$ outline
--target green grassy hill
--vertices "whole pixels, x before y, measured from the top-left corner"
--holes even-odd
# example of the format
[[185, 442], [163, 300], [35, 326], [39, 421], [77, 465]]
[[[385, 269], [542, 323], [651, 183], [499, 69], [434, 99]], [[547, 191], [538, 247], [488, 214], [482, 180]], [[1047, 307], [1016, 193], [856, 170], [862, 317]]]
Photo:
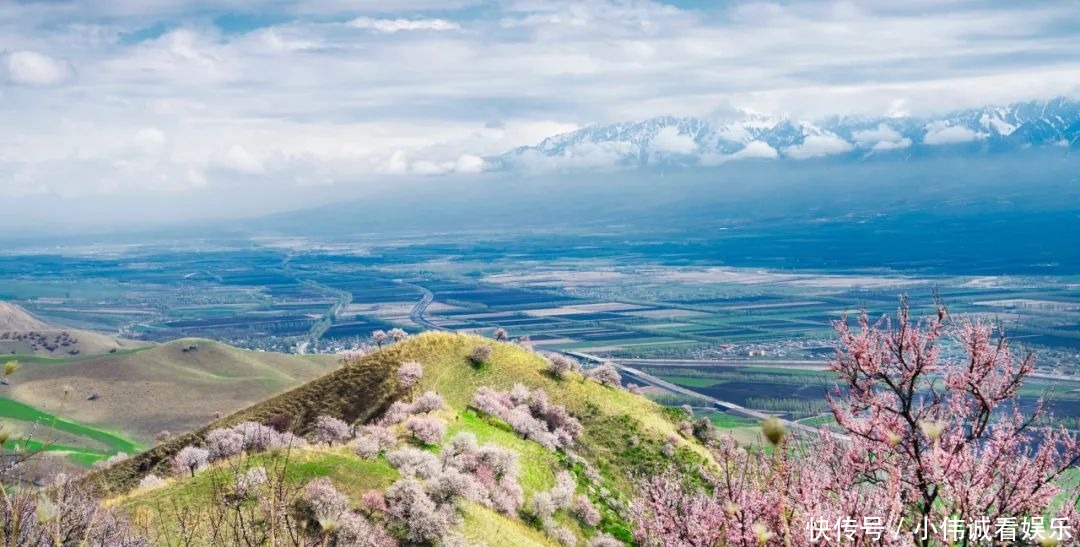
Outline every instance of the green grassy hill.
[[[516, 345], [461, 334], [425, 333], [385, 348], [311, 382], [243, 410], [86, 478], [87, 483], [132, 514], [143, 514], [171, 499], [168, 511], [154, 513], [161, 522], [169, 522], [169, 511], [195, 511], [213, 498], [213, 487], [238, 466], [281, 467], [288, 458], [288, 480], [300, 484], [317, 477], [327, 477], [356, 504], [359, 494], [369, 489], [385, 489], [398, 475], [382, 456], [374, 461], [361, 460], [345, 447], [310, 446], [287, 454], [264, 454], [217, 464], [192, 478], [172, 478], [165, 486], [146, 491], [134, 488], [147, 473], [170, 476], [170, 458], [186, 445], [199, 445], [209, 429], [233, 425], [246, 420], [262, 421], [279, 414], [295, 417], [293, 433], [310, 434], [316, 417], [326, 414], [360, 425], [380, 416], [394, 401], [431, 390], [441, 395], [447, 407], [437, 413], [449, 425], [444, 441], [461, 432], [472, 432], [481, 444], [491, 444], [517, 452], [521, 468], [519, 480], [527, 502], [536, 494], [553, 488], [557, 471], [570, 470], [578, 482], [578, 492], [588, 495], [604, 516], [596, 529], [580, 523], [562, 512], [553, 518], [583, 540], [602, 531], [629, 540], [629, 529], [622, 515], [636, 477], [676, 465], [688, 470], [700, 464], [712, 465], [707, 452], [693, 439], [681, 438], [674, 424], [683, 417], [639, 396], [617, 388], [603, 386], [574, 373], [564, 380], [556, 380], [546, 372], [546, 360]], [[506, 424], [471, 407], [474, 391], [483, 385], [506, 391], [519, 382], [533, 389], [544, 389], [552, 403], [562, 405], [583, 424], [583, 431], [569, 456], [568, 452], [552, 450], [519, 436]], [[553, 541], [526, 515], [512, 519], [469, 501], [462, 506], [460, 531], [467, 539], [488, 541], [488, 545], [554, 545]], [[417, 361], [423, 364], [425, 373], [419, 384], [406, 390], [399, 382], [395, 371], [404, 361]], [[495, 348], [488, 363], [476, 367], [467, 357], [480, 343]], [[670, 441], [677, 445], [676, 453], [663, 456], [661, 447]]]

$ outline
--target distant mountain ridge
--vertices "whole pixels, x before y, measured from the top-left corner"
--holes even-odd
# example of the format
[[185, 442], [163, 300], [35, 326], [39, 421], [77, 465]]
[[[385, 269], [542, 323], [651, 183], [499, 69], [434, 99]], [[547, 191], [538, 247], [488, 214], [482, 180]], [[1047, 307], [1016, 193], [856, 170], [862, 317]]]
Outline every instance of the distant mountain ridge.
[[590, 126], [579, 130], [550, 137], [536, 145], [516, 148], [490, 161], [503, 167], [565, 167], [574, 168], [663, 165], [715, 165], [738, 159], [804, 159], [829, 156], [865, 157], [884, 154], [917, 156], [938, 154], [942, 151], [991, 152], [1040, 147], [1080, 148], [1080, 101], [1061, 97], [1046, 101], [1034, 101], [964, 110], [937, 117], [832, 117], [819, 120], [805, 120], [747, 112], [741, 119], [722, 121], [695, 118], [664, 116], [642, 121]]

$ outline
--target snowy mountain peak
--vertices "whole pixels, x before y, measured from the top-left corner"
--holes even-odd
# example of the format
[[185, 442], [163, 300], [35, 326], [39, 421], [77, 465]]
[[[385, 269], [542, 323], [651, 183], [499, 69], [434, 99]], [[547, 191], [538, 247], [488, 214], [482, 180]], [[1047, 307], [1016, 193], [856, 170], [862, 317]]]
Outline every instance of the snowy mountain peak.
[[548, 168], [604, 167], [663, 165], [710, 165], [746, 158], [783, 158], [795, 160], [829, 156], [863, 157], [881, 154], [932, 154], [944, 149], [989, 152], [1032, 147], [1080, 147], [1080, 102], [1065, 97], [1047, 101], [1036, 101], [971, 109], [931, 118], [904, 116], [860, 117], [835, 117], [819, 120], [805, 120], [748, 111], [738, 120], [718, 122], [697, 118], [665, 116], [640, 121], [591, 126], [569, 133], [552, 136], [533, 146], [520, 147], [491, 160], [509, 167]]

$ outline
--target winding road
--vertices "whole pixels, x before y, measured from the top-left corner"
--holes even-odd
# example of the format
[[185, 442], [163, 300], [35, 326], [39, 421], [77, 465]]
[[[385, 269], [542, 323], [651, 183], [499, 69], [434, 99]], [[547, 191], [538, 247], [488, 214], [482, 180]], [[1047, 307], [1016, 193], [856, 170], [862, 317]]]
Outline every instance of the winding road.
[[[595, 364], [604, 363], [609, 363], [617, 367], [624, 376], [635, 379], [641, 383], [664, 389], [672, 392], [697, 398], [707, 401], [716, 407], [729, 413], [759, 420], [764, 420], [774, 416], [771, 414], [747, 408], [737, 404], [725, 401], [688, 389], [666, 381], [642, 371], [619, 362], [580, 352], [567, 351], [563, 353], [583, 361], [587, 361]], [[820, 429], [795, 422], [786, 420], [780, 420], [791, 430], [815, 435], [820, 433]], [[837, 435], [842, 439], [847, 436]]]
[[425, 318], [424, 314], [434, 299], [434, 294], [429, 290], [421, 286], [416, 285], [412, 285], [423, 292], [422, 298], [412, 309], [409, 316], [411, 321], [416, 324], [428, 329], [444, 331], [446, 329], [435, 324]]

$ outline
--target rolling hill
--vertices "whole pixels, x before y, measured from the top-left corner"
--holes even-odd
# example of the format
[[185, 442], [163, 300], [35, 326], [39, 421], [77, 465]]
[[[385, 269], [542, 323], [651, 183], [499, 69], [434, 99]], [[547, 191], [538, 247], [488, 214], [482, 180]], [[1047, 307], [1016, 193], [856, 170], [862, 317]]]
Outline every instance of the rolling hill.
[[227, 414], [312, 379], [339, 366], [334, 356], [301, 356], [241, 350], [209, 340], [184, 339], [157, 346], [91, 357], [61, 360], [48, 359], [24, 362], [10, 378], [11, 387], [3, 387], [3, 397], [45, 413], [58, 415], [88, 426], [118, 432], [144, 444], [150, 444], [156, 434], [163, 430], [178, 432], [188, 431], [212, 421], [214, 413]]
[[[560, 381], [546, 372], [546, 359], [516, 345], [463, 334], [427, 332], [376, 351], [306, 384], [222, 418], [194, 432], [177, 437], [107, 469], [93, 472], [83, 480], [98, 493], [111, 497], [110, 504], [159, 523], [174, 522], [177, 514], [193, 515], [218, 496], [233, 474], [258, 466], [281, 473], [284, 483], [299, 487], [315, 478], [328, 478], [338, 490], [348, 496], [350, 506], [359, 506], [363, 492], [386, 489], [400, 477], [400, 471], [385, 457], [362, 459], [346, 446], [309, 445], [290, 451], [271, 451], [225, 459], [196, 475], [169, 479], [153, 488], [138, 485], [146, 475], [173, 476], [171, 459], [187, 445], [204, 445], [211, 429], [232, 427], [247, 421], [267, 423], [279, 416], [290, 417], [290, 432], [309, 436], [316, 428], [317, 416], [329, 415], [355, 425], [371, 423], [399, 400], [409, 400], [426, 391], [439, 394], [444, 405], [431, 413], [448, 426], [440, 446], [461, 432], [473, 434], [479, 443], [514, 451], [520, 463], [520, 482], [527, 509], [533, 498], [556, 487], [558, 475], [575, 477], [574, 489], [593, 500], [602, 516], [590, 525], [578, 521], [567, 511], [558, 511], [551, 520], [581, 541], [604, 534], [629, 539], [624, 510], [636, 477], [673, 466], [688, 470], [713, 465], [710, 455], [694, 438], [680, 435], [675, 424], [686, 415], [666, 409], [640, 396], [588, 380], [575, 372]], [[571, 448], [557, 450], [517, 434], [508, 424], [474, 407], [474, 395], [481, 386], [506, 391], [519, 383], [531, 390], [543, 390], [552, 404], [563, 406], [583, 426]], [[460, 518], [459, 533], [468, 541], [486, 540], [488, 545], [556, 545], [546, 526], [515, 513], [503, 514], [476, 502], [464, 501], [456, 505]], [[395, 372], [406, 361], [421, 362], [424, 375], [416, 386], [405, 387]], [[480, 344], [493, 347], [491, 358], [479, 366], [469, 360], [470, 353]], [[439, 446], [428, 446], [423, 448], [437, 453]]]
[[0, 301], [0, 355], [33, 356], [55, 358], [102, 354], [149, 346], [146, 342], [122, 339], [95, 332], [76, 329], [68, 329], [49, 324], [33, 316], [21, 307], [8, 302]]

